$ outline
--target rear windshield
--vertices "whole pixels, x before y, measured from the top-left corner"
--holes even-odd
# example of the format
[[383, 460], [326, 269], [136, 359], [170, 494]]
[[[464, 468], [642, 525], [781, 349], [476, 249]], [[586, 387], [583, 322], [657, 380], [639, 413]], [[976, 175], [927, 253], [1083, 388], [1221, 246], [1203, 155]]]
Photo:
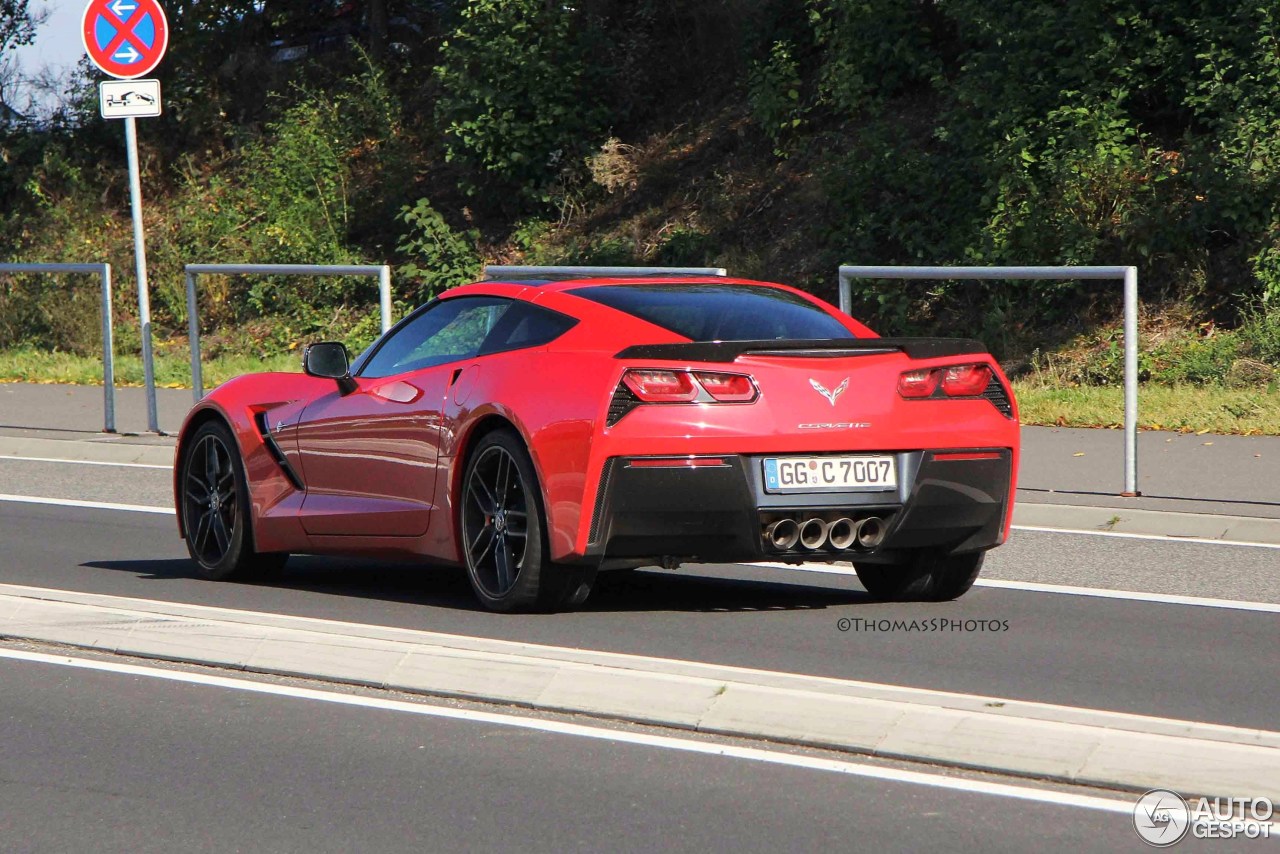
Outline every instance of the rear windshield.
[[699, 283], [695, 284], [604, 286], [577, 288], [568, 292], [627, 313], [697, 342], [787, 339], [847, 339], [857, 337], [828, 312], [792, 292], [770, 287]]

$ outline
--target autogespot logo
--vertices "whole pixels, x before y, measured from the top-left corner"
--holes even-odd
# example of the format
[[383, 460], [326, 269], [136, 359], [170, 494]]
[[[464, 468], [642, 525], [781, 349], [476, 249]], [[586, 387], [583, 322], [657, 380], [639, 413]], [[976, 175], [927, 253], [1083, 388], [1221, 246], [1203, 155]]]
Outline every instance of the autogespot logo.
[[1133, 820], [1135, 829], [1141, 838], [1150, 845], [1163, 848], [1176, 844], [1189, 834], [1196, 839], [1270, 839], [1275, 827], [1272, 823], [1275, 813], [1272, 801], [1265, 797], [1232, 797], [1198, 798], [1192, 803], [1170, 790], [1156, 789], [1145, 793], [1133, 807]]
[[1184, 799], [1172, 791], [1157, 789], [1145, 793], [1136, 803], [1133, 812], [1133, 820], [1135, 829], [1144, 842], [1156, 847], [1166, 847], [1174, 845], [1184, 838], [1190, 826], [1190, 811]]

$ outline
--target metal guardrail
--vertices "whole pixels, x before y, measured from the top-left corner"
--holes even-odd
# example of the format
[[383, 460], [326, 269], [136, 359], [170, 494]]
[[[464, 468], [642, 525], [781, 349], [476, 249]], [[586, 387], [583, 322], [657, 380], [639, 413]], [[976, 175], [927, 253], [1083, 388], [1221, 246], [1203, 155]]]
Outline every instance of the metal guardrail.
[[841, 311], [850, 313], [852, 279], [961, 280], [1123, 280], [1124, 328], [1124, 488], [1120, 495], [1132, 497], [1142, 494], [1137, 490], [1138, 340], [1137, 330], [1138, 310], [1137, 268], [1133, 266], [1032, 266], [986, 267], [869, 266], [843, 265], [839, 267], [839, 298]]
[[384, 333], [391, 327], [390, 267], [386, 265], [314, 265], [280, 264], [189, 264], [185, 266], [186, 292], [191, 360], [192, 385], [195, 401], [199, 402], [204, 395], [200, 357], [200, 344], [196, 292], [196, 276], [204, 274], [243, 275], [364, 276], [377, 276], [380, 295], [381, 329]]
[[506, 277], [520, 277], [527, 278], [541, 275], [597, 277], [612, 276], [624, 277], [629, 276], [657, 276], [664, 275], [727, 276], [726, 268], [693, 267], [603, 266], [553, 266], [487, 265], [484, 270], [484, 278], [488, 280]]
[[12, 264], [0, 264], [0, 273], [45, 273], [68, 274], [97, 274], [101, 283], [101, 323], [103, 355], [104, 433], [115, 433], [115, 396], [111, 269], [108, 263], [69, 264], [55, 263], [16, 263]]

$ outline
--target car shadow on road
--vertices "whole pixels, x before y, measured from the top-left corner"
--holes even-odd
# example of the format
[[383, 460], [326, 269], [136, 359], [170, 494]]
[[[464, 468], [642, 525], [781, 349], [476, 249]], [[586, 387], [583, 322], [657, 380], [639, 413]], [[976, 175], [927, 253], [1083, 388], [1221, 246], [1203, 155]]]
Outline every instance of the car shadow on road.
[[637, 570], [601, 574], [590, 597], [580, 608], [584, 612], [667, 611], [719, 612], [816, 610], [872, 601], [862, 591], [835, 586], [823, 586], [698, 575], [695, 570], [684, 570], [690, 574]]
[[[812, 610], [871, 603], [865, 592], [833, 582], [830, 586], [773, 582], [759, 579], [711, 577], [686, 570], [686, 574], [641, 570], [601, 573], [590, 598], [576, 610], [581, 613], [660, 612], [754, 612]], [[294, 555], [280, 576], [257, 582], [217, 582], [228, 585], [282, 589], [467, 611], [483, 611], [471, 590], [464, 569], [437, 565], [429, 567], [408, 563]], [[200, 580], [193, 562], [185, 558], [89, 561], [83, 567], [130, 573], [145, 581]], [[247, 605], [231, 595], [224, 606], [243, 608]]]

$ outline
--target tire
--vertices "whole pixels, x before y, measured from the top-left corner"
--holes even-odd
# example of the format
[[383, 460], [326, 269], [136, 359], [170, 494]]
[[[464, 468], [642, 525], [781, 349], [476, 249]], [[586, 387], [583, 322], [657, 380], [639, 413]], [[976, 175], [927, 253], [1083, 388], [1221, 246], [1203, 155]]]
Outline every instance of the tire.
[[520, 438], [510, 430], [498, 429], [482, 437], [471, 454], [463, 477], [459, 518], [459, 544], [473, 591], [487, 609], [500, 612], [552, 610], [579, 605], [588, 597], [596, 575], [595, 568], [559, 565], [551, 563], [544, 511], [534, 466]]
[[920, 551], [907, 563], [890, 565], [856, 564], [855, 569], [859, 580], [872, 598], [881, 601], [948, 601], [958, 598], [969, 590], [980, 573], [986, 552], [977, 552], [954, 555], [933, 551]]
[[288, 554], [259, 554], [253, 548], [247, 481], [237, 445], [229, 430], [221, 421], [210, 421], [199, 427], [186, 444], [181, 466], [183, 528], [189, 553], [202, 577], [213, 580], [257, 580], [282, 570]]

